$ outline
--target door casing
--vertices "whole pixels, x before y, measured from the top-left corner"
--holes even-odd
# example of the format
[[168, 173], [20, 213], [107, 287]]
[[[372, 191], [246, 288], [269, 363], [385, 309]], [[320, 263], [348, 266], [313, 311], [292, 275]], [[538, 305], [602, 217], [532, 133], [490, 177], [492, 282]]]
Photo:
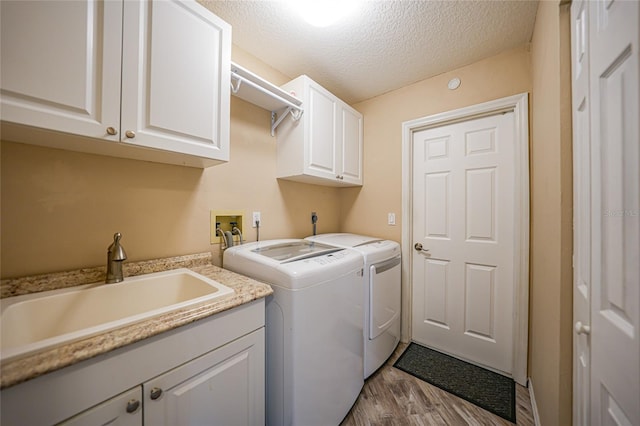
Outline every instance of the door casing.
[[[413, 228], [412, 206], [413, 192], [412, 184], [413, 166], [413, 132], [513, 110], [515, 119], [516, 185], [517, 190], [516, 211], [516, 225], [514, 235], [514, 246], [519, 248], [515, 254], [514, 276], [518, 279], [514, 294], [514, 320], [516, 324], [514, 328], [513, 379], [521, 385], [526, 385], [527, 377], [529, 300], [529, 219], [530, 215], [529, 202], [529, 140], [528, 94], [524, 93], [471, 106], [407, 121], [402, 124], [402, 224], [402, 251], [409, 254], [413, 248], [412, 234]], [[412, 271], [411, 256], [405, 255], [402, 260], [402, 341], [406, 342], [411, 339], [411, 323]]]

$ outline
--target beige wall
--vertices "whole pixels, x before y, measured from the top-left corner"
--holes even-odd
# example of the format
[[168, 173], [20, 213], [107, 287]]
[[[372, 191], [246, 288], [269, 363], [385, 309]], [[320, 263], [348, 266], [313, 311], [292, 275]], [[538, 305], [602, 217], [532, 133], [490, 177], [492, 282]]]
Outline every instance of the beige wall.
[[572, 275], [571, 264], [572, 242], [571, 122], [569, 6], [559, 6], [557, 0], [539, 3], [531, 51], [533, 88], [532, 107], [531, 198], [531, 262], [529, 374], [533, 383], [541, 424], [552, 426], [571, 424], [572, 328]]
[[[531, 91], [530, 63], [528, 48], [522, 47], [422, 81], [354, 105], [364, 116], [364, 182], [363, 188], [341, 189], [342, 228], [352, 232], [370, 234], [400, 242], [402, 229], [402, 122], [520, 93]], [[447, 88], [448, 81], [454, 77], [460, 78], [462, 83], [457, 90], [452, 91]], [[387, 225], [388, 212], [396, 212], [396, 226]]]
[[[218, 252], [218, 245], [211, 245], [209, 239], [209, 212], [213, 209], [237, 209], [246, 211], [245, 233], [247, 240], [256, 240], [255, 230], [249, 227], [251, 211], [262, 211], [262, 224], [260, 238], [303, 237], [311, 233], [310, 212], [318, 211], [318, 232], [335, 232], [339, 230], [339, 200], [337, 189], [277, 180], [275, 176], [276, 158], [276, 139], [270, 136], [270, 113], [232, 96], [231, 111], [231, 161], [205, 170], [57, 150], [3, 141], [1, 145], [1, 273], [4, 278], [90, 266], [101, 265], [106, 262], [106, 250], [116, 230], [123, 234], [122, 242], [131, 261], [208, 251]], [[233, 60], [277, 84], [285, 83], [289, 78], [234, 47]]]

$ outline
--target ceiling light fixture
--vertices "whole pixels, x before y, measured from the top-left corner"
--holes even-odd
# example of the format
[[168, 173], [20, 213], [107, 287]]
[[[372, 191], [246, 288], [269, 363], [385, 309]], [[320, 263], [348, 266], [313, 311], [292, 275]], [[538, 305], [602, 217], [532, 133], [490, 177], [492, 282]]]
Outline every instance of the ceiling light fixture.
[[355, 11], [362, 0], [342, 0], [338, 1], [334, 0], [289, 0], [289, 4], [293, 7], [304, 20], [310, 24], [317, 27], [327, 27], [339, 21]]
[[457, 78], [452, 78], [448, 83], [448, 87], [450, 90], [454, 90], [458, 88], [460, 86], [461, 82], [461, 80], [460, 79], [456, 77]]

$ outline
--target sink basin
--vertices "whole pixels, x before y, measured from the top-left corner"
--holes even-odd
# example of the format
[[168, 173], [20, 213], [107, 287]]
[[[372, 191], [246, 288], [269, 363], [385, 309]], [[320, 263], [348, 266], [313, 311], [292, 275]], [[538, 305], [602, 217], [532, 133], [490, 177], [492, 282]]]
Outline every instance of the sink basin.
[[232, 289], [188, 269], [178, 269], [127, 278], [122, 282], [115, 284], [99, 283], [8, 298], [0, 301], [1, 318], [0, 323], [0, 361], [5, 362], [15, 358], [96, 335], [182, 308], [193, 306], [234, 293]]

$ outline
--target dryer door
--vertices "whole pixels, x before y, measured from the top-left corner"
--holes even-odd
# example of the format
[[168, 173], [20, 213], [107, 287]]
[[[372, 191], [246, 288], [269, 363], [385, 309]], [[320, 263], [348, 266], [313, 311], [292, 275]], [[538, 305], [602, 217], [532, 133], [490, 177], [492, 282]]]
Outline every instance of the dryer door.
[[373, 340], [389, 328], [400, 315], [401, 303], [401, 257], [399, 256], [370, 266], [369, 281], [369, 292], [370, 298], [369, 303], [370, 309], [369, 322], [369, 339]]

